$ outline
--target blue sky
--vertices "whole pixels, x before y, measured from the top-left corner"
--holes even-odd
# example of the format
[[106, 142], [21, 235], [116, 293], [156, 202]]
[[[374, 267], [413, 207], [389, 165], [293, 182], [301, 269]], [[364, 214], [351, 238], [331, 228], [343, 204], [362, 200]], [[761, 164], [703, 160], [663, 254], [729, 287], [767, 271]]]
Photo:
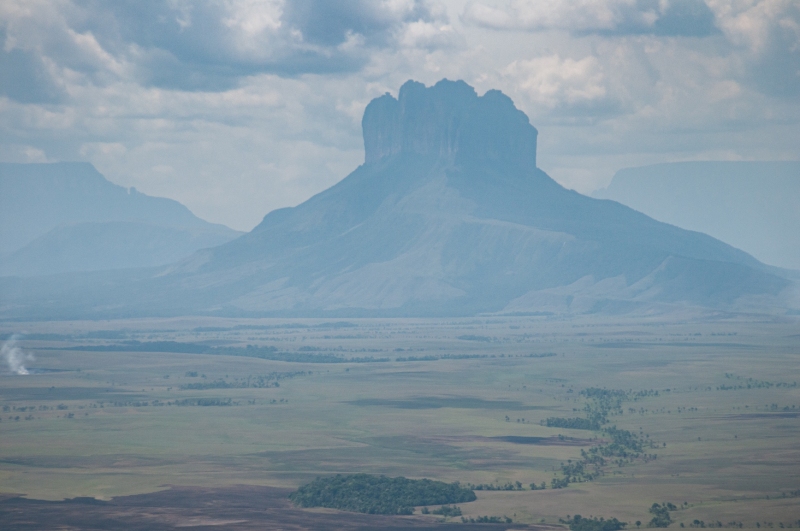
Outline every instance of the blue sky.
[[271, 209], [296, 204], [343, 178], [364, 160], [359, 120], [369, 99], [398, 89], [408, 78], [431, 84], [444, 77], [465, 80], [481, 93], [496, 87], [510, 96], [539, 130], [539, 165], [559, 182], [585, 193], [607, 184], [616, 170], [627, 166], [683, 160], [797, 160], [800, 156], [800, 3], [795, 0], [445, 0], [260, 1], [116, 0], [6, 0], [0, 4], [0, 160], [9, 162], [90, 161], [113, 182], [181, 201], [203, 218], [248, 231]]

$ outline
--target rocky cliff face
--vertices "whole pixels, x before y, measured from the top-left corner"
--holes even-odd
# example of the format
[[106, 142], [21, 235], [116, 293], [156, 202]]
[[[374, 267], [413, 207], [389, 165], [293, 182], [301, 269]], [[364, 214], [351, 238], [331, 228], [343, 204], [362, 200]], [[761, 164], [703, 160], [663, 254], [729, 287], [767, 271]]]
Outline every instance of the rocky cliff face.
[[462, 81], [443, 80], [429, 88], [418, 82], [409, 81], [401, 87], [397, 99], [387, 94], [372, 101], [366, 108], [362, 123], [367, 164], [374, 163], [391, 156], [403, 153], [438, 157], [454, 163], [481, 162], [492, 162], [532, 169], [536, 167], [536, 153], [537, 131], [529, 122], [527, 116], [516, 108], [511, 100], [499, 91], [492, 90], [479, 97], [473, 88]]

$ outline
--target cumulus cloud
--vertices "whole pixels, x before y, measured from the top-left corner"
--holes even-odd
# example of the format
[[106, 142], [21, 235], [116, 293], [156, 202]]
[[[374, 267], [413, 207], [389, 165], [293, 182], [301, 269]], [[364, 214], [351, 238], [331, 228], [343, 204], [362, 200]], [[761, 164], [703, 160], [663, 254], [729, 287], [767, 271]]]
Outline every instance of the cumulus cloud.
[[5, 76], [0, 91], [17, 101], [56, 102], [62, 94], [58, 88], [58, 72], [46, 70], [48, 61], [63, 77], [66, 70], [88, 77], [88, 81], [101, 84], [131, 77], [140, 84], [172, 89], [221, 91], [236, 87], [244, 77], [265, 73], [294, 76], [310, 73], [342, 73], [359, 71], [367, 64], [373, 51], [393, 47], [447, 47], [453, 33], [444, 11], [424, 0], [357, 0], [345, 2], [334, 0], [120, 0], [112, 2], [97, 0], [9, 0], [0, 7], [0, 36], [3, 42], [0, 65], [15, 76]]
[[624, 166], [691, 158], [796, 158], [800, 100], [796, 95], [798, 4], [793, 0], [604, 0], [514, 2], [508, 0], [149, 0], [3, 0], [0, 11], [0, 161], [89, 160], [113, 182], [181, 201], [203, 218], [248, 230], [272, 209], [296, 204], [342, 178], [364, 160], [360, 124], [364, 107], [371, 99], [414, 79], [430, 85], [444, 77], [468, 81], [480, 93], [497, 88], [509, 95], [539, 129], [539, 160], [555, 179], [587, 192]]
[[619, 37], [638, 35], [657, 37], [723, 37], [715, 41], [717, 55], [727, 54], [738, 65], [732, 65], [731, 77], [750, 84], [767, 94], [795, 98], [800, 92], [800, 3], [795, 0], [743, 0], [735, 2], [728, 0], [539, 0], [535, 2], [520, 0], [509, 0], [498, 5], [476, 0], [467, 4], [460, 18], [467, 24], [496, 30], [533, 32], [564, 31], [576, 37], [586, 36]]
[[371, 50], [398, 45], [398, 39], [407, 34], [407, 25], [442, 25], [435, 11], [422, 0], [384, 0], [379, 2], [364, 0], [345, 2], [333, 0], [240, 0], [214, 1], [162, 0], [103, 2], [86, 0], [79, 2], [90, 15], [82, 24], [85, 29], [95, 33], [106, 48], [133, 63], [141, 81], [149, 85], [187, 90], [224, 90], [236, 86], [242, 77], [262, 73], [294, 76], [309, 73], [338, 73], [359, 71], [368, 61]]
[[524, 91], [533, 103], [550, 109], [579, 106], [585, 109], [595, 103], [607, 100], [608, 94], [603, 73], [599, 62], [594, 56], [588, 56], [578, 60], [567, 58], [562, 59], [558, 54], [527, 60], [514, 61], [503, 72], [519, 90]]
[[748, 80], [768, 94], [789, 97], [797, 97], [800, 93], [800, 4], [795, 0], [744, 0], [740, 2], [731, 2], [723, 0], [708, 0], [709, 5], [714, 12], [718, 25], [734, 48], [740, 53], [739, 57]]
[[538, 0], [534, 2], [522, 0], [513, 0], [499, 7], [478, 2], [468, 4], [462, 16], [465, 21], [484, 27], [502, 30], [519, 30], [534, 31], [558, 29], [578, 33], [678, 35], [691, 36], [707, 36], [715, 31], [713, 15], [703, 0]]
[[3, 74], [0, 78], [0, 94], [23, 103], [57, 103], [63, 101], [65, 94], [62, 88], [55, 81], [48, 71], [47, 66], [39, 55], [27, 50], [13, 49], [9, 50], [0, 50], [0, 70]]

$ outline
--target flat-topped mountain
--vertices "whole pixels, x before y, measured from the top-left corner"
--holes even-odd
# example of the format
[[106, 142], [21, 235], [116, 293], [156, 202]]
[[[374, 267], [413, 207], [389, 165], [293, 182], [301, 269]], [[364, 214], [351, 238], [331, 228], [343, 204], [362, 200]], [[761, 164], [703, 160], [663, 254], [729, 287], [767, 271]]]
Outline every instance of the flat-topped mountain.
[[444, 81], [429, 89], [420, 83], [409, 81], [401, 87], [398, 100], [388, 94], [373, 100], [366, 108], [362, 123], [366, 164], [371, 164], [400, 153], [435, 157], [457, 164], [490, 163], [514, 164], [522, 168], [534, 169], [536, 165], [537, 132], [524, 113], [516, 109], [512, 101], [498, 90], [491, 90], [479, 98], [473, 88], [462, 81], [452, 82]]
[[385, 95], [370, 102], [363, 117], [365, 163], [340, 182], [298, 206], [270, 212], [252, 232], [218, 247], [203, 250], [173, 266], [124, 278], [107, 275], [102, 280], [109, 287], [92, 299], [72, 297], [96, 279], [82, 276], [72, 287], [50, 285], [32, 290], [59, 302], [47, 311], [107, 314], [113, 303], [116, 315], [173, 314], [282, 315], [386, 315], [409, 316], [544, 312], [561, 313], [654, 311], [695, 306], [732, 309], [768, 304], [786, 305], [793, 283], [745, 253], [708, 236], [661, 223], [616, 202], [590, 198], [563, 188], [535, 166], [537, 131], [507, 97], [495, 90], [479, 96], [465, 83], [444, 80], [429, 88], [409, 80], [396, 97]]

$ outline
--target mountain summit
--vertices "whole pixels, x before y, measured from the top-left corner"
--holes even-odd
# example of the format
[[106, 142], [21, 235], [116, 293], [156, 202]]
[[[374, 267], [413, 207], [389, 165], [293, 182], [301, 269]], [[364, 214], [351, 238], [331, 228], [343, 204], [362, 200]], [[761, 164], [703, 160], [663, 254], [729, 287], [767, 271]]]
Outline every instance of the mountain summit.
[[418, 82], [409, 81], [400, 88], [398, 99], [387, 94], [370, 102], [365, 111], [362, 123], [365, 151], [365, 163], [370, 164], [398, 154], [433, 155], [457, 164], [484, 163], [511, 163], [530, 170], [536, 168], [536, 153], [537, 131], [529, 122], [527, 116], [516, 108], [510, 98], [496, 90], [491, 90], [481, 97], [463, 81], [452, 82], [444, 80], [429, 88]]
[[87, 289], [99, 280], [84, 276], [68, 286], [57, 282], [0, 286], [12, 299], [61, 301], [48, 311], [63, 314], [108, 315], [111, 307], [116, 315], [173, 315], [177, 314], [426, 316], [489, 313], [565, 313], [659, 311], [692, 306], [732, 309], [758, 304], [781, 304], [793, 283], [745, 253], [708, 236], [661, 223], [616, 202], [589, 198], [560, 186], [536, 166], [537, 131], [506, 95], [494, 90], [480, 96], [465, 82], [443, 80], [430, 88], [409, 80], [397, 96], [383, 95], [367, 105], [363, 120], [365, 162], [346, 178], [298, 206], [271, 211], [253, 231], [218, 247], [203, 250], [169, 268], [122, 277], [104, 276], [104, 290]]

